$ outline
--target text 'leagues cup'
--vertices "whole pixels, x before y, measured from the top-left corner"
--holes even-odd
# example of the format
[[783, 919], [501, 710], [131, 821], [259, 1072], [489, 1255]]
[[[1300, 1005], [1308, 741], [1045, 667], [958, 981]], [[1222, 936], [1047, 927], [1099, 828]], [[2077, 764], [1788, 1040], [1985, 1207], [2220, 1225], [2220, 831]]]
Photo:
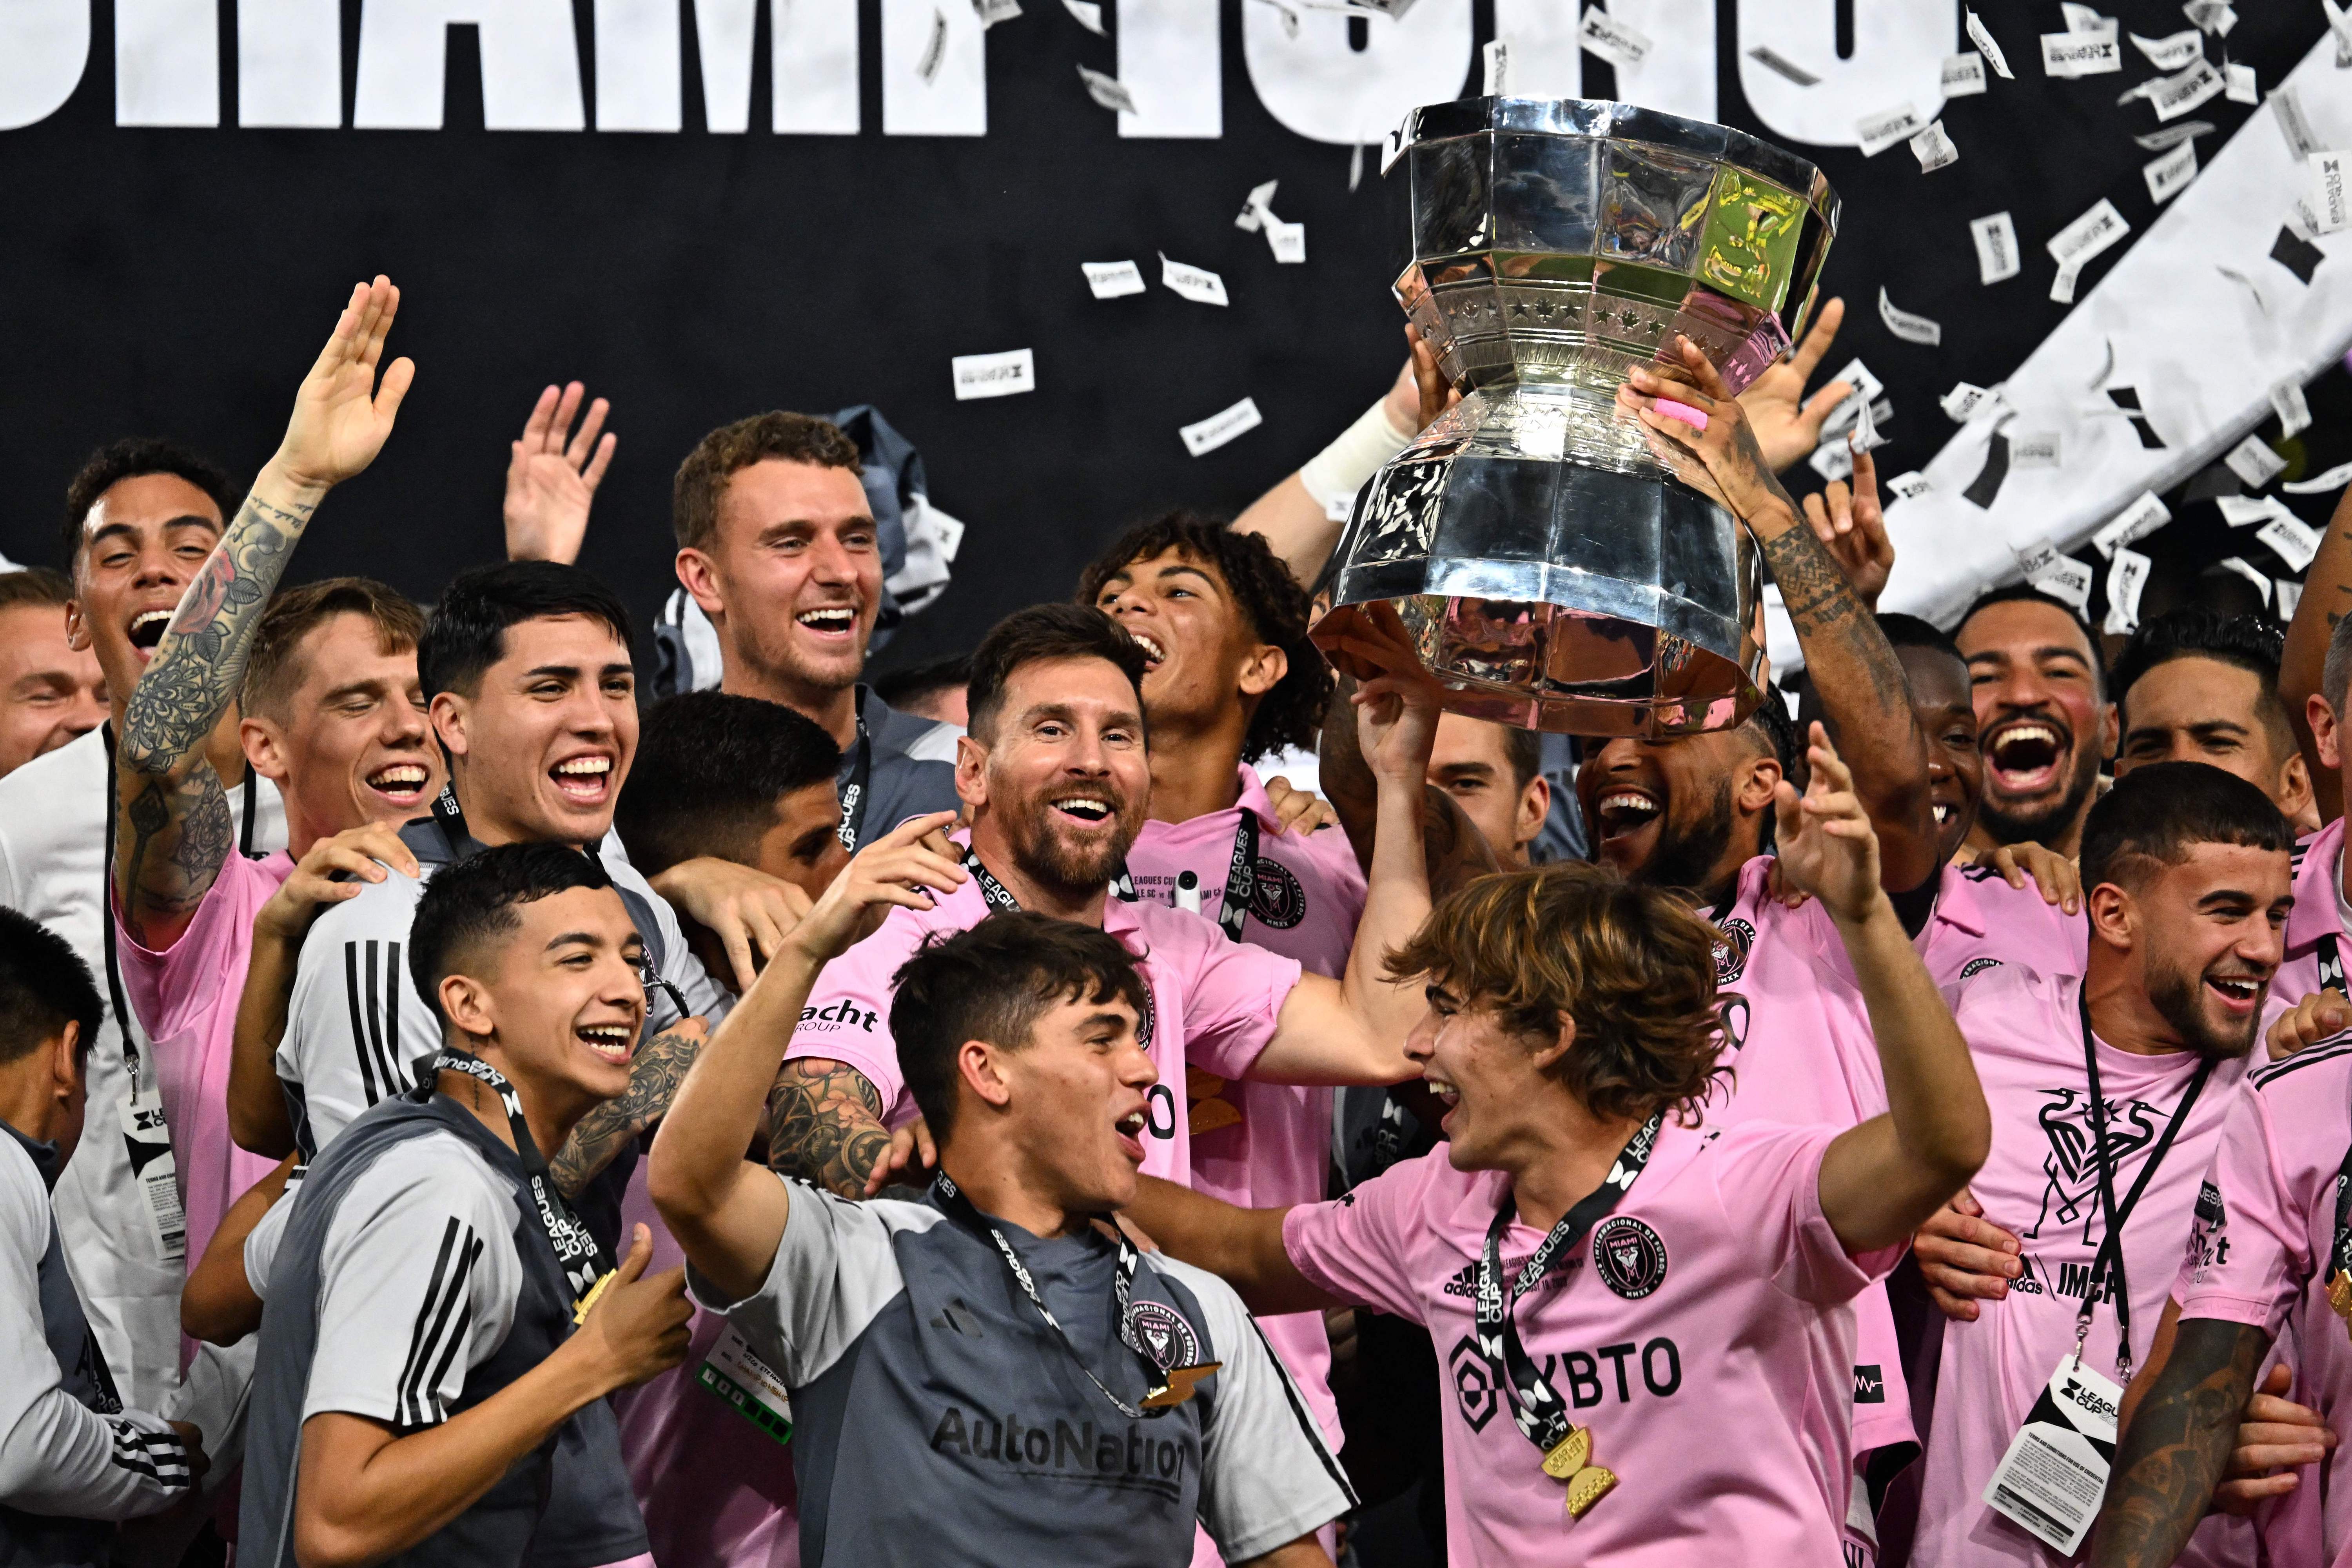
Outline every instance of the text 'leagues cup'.
[[1838, 200], [1811, 164], [1739, 132], [1613, 102], [1483, 98], [1423, 108], [1407, 118], [1400, 169], [1409, 190], [1411, 259], [1396, 284], [1401, 303], [1464, 397], [1363, 487], [1337, 552], [1332, 608], [1312, 637], [1339, 667], [1364, 678], [1379, 672], [1370, 645], [1395, 643], [1396, 628], [1376, 606], [1391, 605], [1421, 662], [1446, 686], [1452, 710], [1530, 728], [1597, 735], [1665, 736], [1735, 726], [1759, 701], [1764, 656], [1753, 635], [1761, 579], [1753, 542], [1727, 510], [1670, 476], [1614, 397], [1630, 367], [1670, 354], [1676, 333], [1700, 347], [1737, 394], [1771, 364], [1801, 330], [1838, 219]]

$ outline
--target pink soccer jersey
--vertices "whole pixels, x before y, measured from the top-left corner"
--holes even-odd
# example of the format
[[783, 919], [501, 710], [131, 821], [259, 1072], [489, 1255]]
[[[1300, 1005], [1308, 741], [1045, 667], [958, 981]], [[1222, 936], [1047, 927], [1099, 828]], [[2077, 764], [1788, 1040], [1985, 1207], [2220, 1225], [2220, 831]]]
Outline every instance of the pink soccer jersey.
[[[1313, 833], [1282, 834], [1257, 774], [1244, 763], [1240, 770], [1241, 795], [1234, 807], [1175, 823], [1149, 821], [1129, 852], [1127, 866], [1141, 897], [1173, 907], [1179, 873], [1191, 870], [1198, 879], [1201, 918], [1217, 927], [1244, 812], [1258, 826], [1255, 889], [1243, 917], [1242, 938], [1331, 978], [1342, 976], [1366, 898], [1366, 879], [1346, 835], [1334, 826]], [[1245, 1207], [1276, 1207], [1321, 1200], [1331, 1156], [1332, 1092], [1329, 1089], [1242, 1081], [1223, 1083], [1206, 1095], [1191, 1120], [1223, 1122], [1192, 1134], [1192, 1186], [1223, 1201]], [[1329, 1341], [1319, 1313], [1261, 1317], [1260, 1326], [1301, 1389], [1335, 1449], [1343, 1440], [1336, 1406], [1328, 1392]]]
[[2297, 844], [2294, 853], [2293, 905], [2287, 921], [2284, 957], [2272, 982], [2264, 1023], [2319, 989], [2345, 987], [2344, 950], [2352, 943], [2344, 931], [2338, 892], [2346, 820], [2341, 818]]
[[[230, 1204], [275, 1168], [277, 1162], [238, 1149], [229, 1135], [227, 1100], [235, 1022], [251, 953], [254, 916], [290, 875], [294, 862], [283, 850], [257, 861], [230, 853], [180, 940], [165, 952], [154, 953], [134, 941], [114, 913], [118, 957], [127, 999], [152, 1042], [155, 1077], [170, 1133], [185, 1211], [188, 1263], [193, 1269]], [[193, 1352], [194, 1342], [183, 1340], [183, 1362]]]
[[[2289, 1331], [2297, 1361], [2291, 1398], [2315, 1408], [2339, 1433], [2352, 1422], [2352, 1339], [2326, 1300], [2326, 1265], [2336, 1230], [2336, 1182], [2351, 1146], [2352, 1034], [2310, 1047], [2284, 1061], [2255, 1068], [2232, 1107], [2195, 1209], [2185, 1258], [2171, 1288], [2184, 1319], [2212, 1319], [2255, 1326], [2275, 1337]], [[2274, 1560], [2352, 1568], [2352, 1444], [2339, 1446], [2324, 1463], [2324, 1473], [2305, 1470], [2286, 1511], [2263, 1521]], [[2315, 1533], [2318, 1544], [2287, 1555], [2279, 1545], [2281, 1532], [2305, 1543]], [[2297, 912], [2304, 894], [2298, 877]]]
[[[1943, 1324], [1937, 1399], [1924, 1458], [1914, 1560], [1925, 1565], [2062, 1563], [2063, 1559], [1981, 1502], [1991, 1475], [2061, 1360], [2070, 1354], [2094, 1258], [2108, 1234], [2100, 1201], [2079, 1008], [2080, 979], [2044, 977], [2013, 963], [1965, 983], [1956, 1009], [1991, 1112], [1992, 1150], [1969, 1188], [1990, 1221], [2021, 1238], [2022, 1272], [2004, 1300], [1979, 1302], [1978, 1320]], [[2122, 1247], [2135, 1368], [2144, 1360], [2163, 1310], [2202, 1180], [2247, 1077], [2243, 1058], [2217, 1063], [2126, 1224]], [[2117, 1203], [2138, 1180], [2200, 1065], [2193, 1052], [2135, 1055], [2099, 1042], [2096, 1051]], [[2232, 1521], [2209, 1521], [2197, 1538], [2202, 1561], [2250, 1561], [2251, 1537]], [[2096, 1307], [2083, 1359], [2102, 1374], [2115, 1374], [2118, 1324], [2111, 1301]]]
[[[1153, 1003], [1150, 1052], [1160, 1076], [1151, 1091], [1142, 1173], [1188, 1185], [1192, 1176], [1188, 1121], [1183, 1095], [1188, 1063], [1228, 1080], [1246, 1075], [1274, 1032], [1279, 1011], [1303, 973], [1298, 963], [1248, 943], [1234, 943], [1207, 921], [1148, 900], [1129, 905], [1113, 897], [1105, 903], [1105, 929], [1139, 954]], [[969, 929], [986, 916], [989, 906], [975, 879], [969, 879], [926, 911], [895, 908], [877, 931], [827, 965], [818, 976], [786, 1054], [786, 1060], [812, 1057], [837, 1060], [863, 1074], [877, 1090], [890, 1125], [900, 1125], [917, 1114], [904, 1084], [889, 1025], [892, 978], [927, 934]]]
[[[1914, 941], [1934, 981], [1948, 993], [1961, 982], [1998, 964], [2021, 964], [2044, 975], [2079, 976], [2086, 966], [2087, 919], [2081, 912], [2070, 917], [2044, 900], [2035, 883], [2017, 890], [1990, 868], [1946, 866], [1929, 922]], [[1799, 912], [1809, 940], [1832, 972], [1851, 985], [1853, 973], [1830, 917], [1817, 901], [1808, 901]]]
[[[1291, 1210], [1283, 1230], [1289, 1258], [1321, 1290], [1427, 1326], [1443, 1364], [1447, 1525], [1452, 1559], [1458, 1563], [1683, 1565], [1717, 1560], [1790, 1565], [1838, 1563], [1853, 1467], [1848, 1394], [1855, 1346], [1852, 1300], [1901, 1256], [1899, 1247], [1850, 1258], [1821, 1212], [1818, 1173], [1834, 1129], [1766, 1125], [1687, 1129], [1667, 1123], [1648, 1164], [1611, 1215], [1516, 1309], [1519, 1338], [1592, 1437], [1592, 1461], [1616, 1473], [1620, 1484], [1580, 1521], [1567, 1516], [1562, 1484], [1545, 1476], [1478, 1347], [1474, 1322], [1477, 1258], [1508, 1183], [1499, 1173], [1454, 1171], [1444, 1148], [1395, 1167], [1337, 1201]], [[1544, 1239], [1539, 1231], [1514, 1223], [1499, 1247], [1507, 1279]]]

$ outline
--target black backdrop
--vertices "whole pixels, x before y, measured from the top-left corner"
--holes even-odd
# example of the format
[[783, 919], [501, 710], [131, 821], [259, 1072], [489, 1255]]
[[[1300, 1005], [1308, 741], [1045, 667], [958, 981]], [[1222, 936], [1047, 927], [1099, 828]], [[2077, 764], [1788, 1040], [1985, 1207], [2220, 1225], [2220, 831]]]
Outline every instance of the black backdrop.
[[[877, 5], [864, 7], [865, 134], [833, 138], [703, 133], [691, 5], [684, 1], [687, 132], [675, 135], [484, 132], [473, 29], [451, 29], [446, 130], [436, 132], [126, 129], [113, 125], [111, 6], [100, 3], [82, 84], [57, 115], [0, 137], [7, 217], [0, 226], [0, 550], [21, 561], [53, 562], [63, 484], [93, 445], [131, 431], [181, 435], [248, 474], [272, 447], [290, 395], [352, 279], [384, 270], [405, 290], [394, 347], [419, 362], [419, 380], [384, 457], [323, 510], [294, 575], [368, 571], [428, 600], [456, 568], [496, 552], [505, 450], [544, 383], [577, 377], [613, 400], [621, 445], [583, 558], [648, 617], [671, 585], [668, 476], [705, 429], [759, 408], [877, 404], [925, 455], [935, 500], [970, 525], [950, 592], [881, 656], [885, 667], [968, 646], [1003, 610], [1064, 591], [1108, 531], [1166, 504], [1235, 509], [1307, 458], [1386, 385], [1402, 359], [1402, 318], [1388, 296], [1398, 217], [1372, 156], [1351, 194], [1349, 150], [1299, 138], [1260, 107], [1241, 57], [1241, 0], [1223, 6], [1224, 135], [1217, 141], [1124, 141], [1076, 81], [1074, 61], [1110, 70], [1113, 51], [1046, 0], [989, 35], [989, 135], [972, 140], [880, 135]], [[1807, 148], [1844, 196], [1846, 219], [1827, 278], [1853, 309], [1827, 370], [1858, 353], [1885, 382], [1896, 410], [1883, 472], [1918, 467], [1953, 433], [1935, 401], [1954, 381], [1999, 382], [2061, 318], [2042, 240], [2105, 195], [2141, 234], [2154, 216], [2132, 137], [2156, 122], [2117, 93], [2156, 74], [2126, 43], [2125, 73], [2063, 82], [2042, 77], [2034, 35], [2063, 26], [2054, 4], [1991, 0], [1979, 7], [2019, 75], [1942, 110], [1961, 162], [1927, 176], [1903, 145], [1866, 161], [1853, 148]], [[2226, 52], [2273, 86], [2326, 30], [2319, 6], [2256, 3], [2245, 5]], [[1038, 393], [959, 405], [950, 392], [950, 355], [1033, 347]], [[1284, 268], [1232, 221], [1251, 185], [1276, 177], [1280, 216], [1307, 224], [1309, 263]], [[2027, 265], [2019, 279], [1980, 287], [1967, 220], [2004, 207], [2014, 214]], [[1719, 0], [1720, 119], [1766, 133], [1739, 92], [1738, 51], [1774, 39]], [[1203, 459], [1187, 456], [1176, 429], [1252, 395], [1267, 423]], [[1155, 250], [1223, 273], [1232, 307], [1200, 307], [1158, 286]], [[1077, 263], [1132, 257], [1153, 284], [1142, 297], [1094, 301]], [[1897, 342], [1877, 319], [1882, 284], [1899, 306], [1943, 322], [1941, 349]], [[2160, 37], [2187, 26], [2175, 4], [2114, 0], [2124, 30]], [[2200, 109], [2208, 157], [2255, 111], [2218, 99]], [[236, 104], [234, 0], [222, 5], [223, 104]], [[751, 124], [766, 124], [767, 7], [762, 6]], [[343, 0], [347, 121], [361, 2]], [[585, 71], [593, 73], [592, 0], [575, 0]], [[1609, 68], [1587, 55], [1585, 93], [1611, 92]], [[1490, 4], [1475, 0], [1476, 38], [1493, 36]], [[2090, 268], [2085, 293], [2122, 249]]]

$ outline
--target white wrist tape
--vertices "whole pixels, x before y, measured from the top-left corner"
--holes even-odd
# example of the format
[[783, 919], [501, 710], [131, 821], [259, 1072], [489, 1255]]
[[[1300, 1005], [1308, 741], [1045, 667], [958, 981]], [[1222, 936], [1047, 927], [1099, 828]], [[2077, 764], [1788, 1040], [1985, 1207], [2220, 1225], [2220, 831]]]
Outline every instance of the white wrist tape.
[[1413, 440], [1414, 431], [1399, 431], [1391, 421], [1384, 399], [1373, 405], [1344, 432], [1299, 470], [1299, 479], [1310, 496], [1327, 510], [1352, 498], [1382, 465]]

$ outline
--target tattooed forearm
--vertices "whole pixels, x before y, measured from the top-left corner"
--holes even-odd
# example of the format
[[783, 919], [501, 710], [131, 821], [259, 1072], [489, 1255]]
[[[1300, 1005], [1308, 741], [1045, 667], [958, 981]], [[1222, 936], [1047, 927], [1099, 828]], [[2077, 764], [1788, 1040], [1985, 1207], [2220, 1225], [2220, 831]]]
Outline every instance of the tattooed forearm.
[[141, 781], [137, 794], [123, 806], [121, 841], [118, 846], [118, 900], [128, 931], [143, 945], [152, 945], [151, 920], [191, 915], [209, 890], [235, 844], [235, 827], [224, 789], [210, 767], [199, 767], [187, 775]]
[[2214, 1320], [2187, 1319], [2180, 1321], [2169, 1352], [2122, 1436], [2113, 1475], [2096, 1527], [2090, 1561], [2097, 1568], [2161, 1568], [2174, 1562], [2203, 1516], [2235, 1442], [2240, 1418], [2270, 1338], [2258, 1328]]
[[628, 1143], [664, 1116], [707, 1037], [701, 1030], [677, 1026], [639, 1047], [632, 1061], [629, 1086], [622, 1094], [595, 1107], [574, 1126], [550, 1165], [559, 1189], [567, 1198], [575, 1197]]
[[1774, 583], [1780, 589], [1790, 618], [1801, 636], [1825, 629], [1863, 614], [1864, 609], [1843, 571], [1816, 540], [1809, 526], [1800, 521], [1760, 546]]
[[866, 1180], [889, 1142], [880, 1098], [872, 1082], [854, 1068], [828, 1059], [807, 1058], [784, 1061], [769, 1095], [771, 1167], [782, 1174], [805, 1180], [844, 1197], [864, 1197]]

